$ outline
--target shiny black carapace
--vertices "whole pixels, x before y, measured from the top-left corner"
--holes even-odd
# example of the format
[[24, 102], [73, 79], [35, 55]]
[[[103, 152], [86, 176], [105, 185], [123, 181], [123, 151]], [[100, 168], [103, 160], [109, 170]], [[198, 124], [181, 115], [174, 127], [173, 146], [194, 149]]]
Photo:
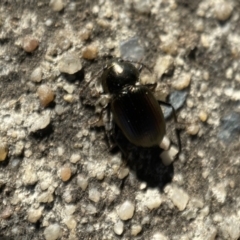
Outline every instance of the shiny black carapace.
[[114, 60], [107, 65], [103, 71], [101, 79], [103, 90], [105, 94], [110, 94], [111, 98], [110, 103], [110, 110], [113, 115], [113, 119], [127, 139], [133, 144], [140, 147], [148, 147], [159, 146], [166, 132], [165, 120], [160, 106], [150, 89], [146, 86], [139, 84], [139, 79], [140, 69], [136, 68], [130, 61]]

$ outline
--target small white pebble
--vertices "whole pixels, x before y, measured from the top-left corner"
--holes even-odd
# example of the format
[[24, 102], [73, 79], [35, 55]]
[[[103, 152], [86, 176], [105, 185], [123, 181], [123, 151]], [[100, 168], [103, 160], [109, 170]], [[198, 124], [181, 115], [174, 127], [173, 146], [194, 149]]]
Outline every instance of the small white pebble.
[[124, 225], [122, 221], [117, 221], [119, 222], [115, 223], [114, 228], [114, 232], [118, 235], [122, 235], [124, 229]]
[[81, 158], [80, 154], [74, 153], [73, 153], [70, 158], [70, 162], [72, 163], [76, 163], [81, 160]]
[[132, 218], [134, 213], [135, 207], [133, 203], [127, 200], [127, 201], [124, 202], [117, 210], [118, 216], [119, 216], [121, 220], [127, 220]]
[[95, 188], [91, 188], [90, 190], [89, 188], [89, 199], [94, 202], [97, 203], [95, 202], [99, 202], [101, 196], [99, 191]]
[[84, 191], [85, 191], [88, 185], [88, 180], [84, 175], [80, 174], [79, 174], [77, 178], [77, 183], [80, 188]]
[[160, 148], [164, 150], [168, 150], [170, 145], [170, 141], [168, 137], [166, 136], [165, 135], [161, 143], [160, 144]]
[[164, 165], [167, 166], [171, 164], [177, 155], [179, 151], [179, 149], [172, 145], [169, 150], [165, 151], [164, 151], [160, 154], [160, 158], [161, 158]]
[[195, 135], [199, 132], [200, 128], [198, 124], [192, 124], [188, 126], [187, 126], [186, 130], [189, 135]]
[[55, 240], [59, 238], [60, 238], [61, 234], [61, 230], [60, 226], [56, 223], [54, 224], [52, 224], [45, 228], [44, 233], [45, 239], [48, 240]]
[[30, 76], [30, 80], [34, 82], [41, 82], [42, 78], [42, 71], [40, 67], [36, 67], [38, 68], [34, 69]]
[[178, 77], [179, 78], [175, 80], [172, 85], [174, 89], [175, 88], [177, 90], [182, 90], [186, 88], [190, 85], [191, 79], [191, 74], [189, 73], [182, 73], [184, 74], [180, 74], [182, 75]]
[[233, 9], [233, 8], [230, 2], [226, 1], [219, 1], [219, 2], [215, 4], [215, 15], [216, 19], [218, 19], [220, 21], [225, 21], [231, 16]]
[[129, 168], [125, 167], [126, 168], [120, 168], [119, 172], [118, 173], [118, 178], [120, 179], [124, 179], [129, 173]]
[[131, 228], [131, 235], [133, 236], [137, 236], [142, 230], [142, 226], [140, 225], [134, 224], [136, 225], [132, 225]]

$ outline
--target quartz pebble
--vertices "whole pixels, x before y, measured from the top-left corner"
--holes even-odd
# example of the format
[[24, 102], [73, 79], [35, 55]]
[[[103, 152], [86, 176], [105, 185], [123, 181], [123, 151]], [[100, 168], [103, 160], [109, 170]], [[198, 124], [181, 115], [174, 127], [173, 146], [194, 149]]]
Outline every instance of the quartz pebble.
[[75, 229], [77, 225], [77, 223], [75, 219], [74, 220], [73, 216], [68, 216], [64, 218], [63, 221], [67, 226], [70, 230]]
[[88, 60], [92, 60], [96, 58], [98, 55], [98, 48], [97, 46], [92, 44], [93, 45], [90, 45], [84, 48], [82, 53], [82, 57]]
[[8, 206], [5, 208], [3, 208], [3, 212], [2, 210], [0, 217], [3, 219], [9, 219], [13, 213], [12, 209], [10, 209], [12, 208]]
[[49, 203], [53, 201], [54, 199], [52, 193], [49, 191], [45, 192], [43, 192], [43, 193], [39, 195], [38, 200], [38, 202], [43, 203]]
[[48, 240], [55, 240], [61, 237], [61, 229], [59, 225], [60, 224], [54, 223], [56, 224], [52, 224], [45, 228], [44, 233], [45, 239]]
[[72, 174], [71, 169], [70, 167], [66, 166], [65, 166], [61, 168], [60, 173], [61, 180], [65, 182], [69, 180], [70, 179]]
[[90, 190], [89, 188], [89, 199], [92, 201], [96, 203], [99, 202], [101, 195], [99, 191], [95, 188], [91, 188]]
[[152, 240], [169, 240], [166, 236], [159, 232], [158, 232], [154, 233], [154, 234], [151, 239]]
[[189, 135], [195, 135], [199, 132], [200, 128], [198, 124], [192, 124], [188, 126], [187, 126], [186, 130]]
[[29, 130], [31, 131], [29, 132], [37, 132], [39, 130], [45, 129], [50, 123], [50, 115], [49, 113], [45, 113], [45, 114], [36, 118], [32, 125], [31, 125]]
[[73, 153], [70, 158], [70, 162], [72, 163], [76, 163], [81, 160], [81, 158], [80, 154]]
[[24, 51], [30, 53], [34, 51], [39, 45], [39, 44], [38, 40], [33, 37], [28, 36], [24, 38], [22, 42], [22, 47]]
[[52, 10], [57, 12], [61, 11], [64, 7], [64, 3], [63, 0], [51, 0], [49, 4], [49, 5], [52, 9]]
[[4, 161], [7, 157], [8, 153], [8, 148], [7, 144], [3, 143], [0, 143], [0, 161]]
[[37, 89], [37, 93], [39, 97], [41, 105], [44, 107], [47, 107], [54, 99], [54, 94], [50, 87], [44, 84], [38, 87], [40, 88]]
[[86, 178], [87, 177], [81, 174], [79, 174], [77, 178], [77, 183], [80, 188], [84, 191], [85, 191], [88, 185], [88, 179]]
[[38, 178], [35, 170], [31, 165], [27, 165], [24, 169], [23, 173], [22, 180], [25, 185], [34, 185], [38, 180]]
[[122, 235], [124, 229], [124, 225], [122, 221], [118, 221], [118, 222], [114, 224], [114, 232], [118, 235]]
[[40, 209], [30, 209], [28, 212], [28, 221], [32, 223], [35, 223], [41, 218], [42, 214], [42, 208], [38, 208]]
[[183, 211], [186, 207], [187, 204], [189, 200], [189, 197], [187, 193], [182, 189], [177, 187], [178, 186], [174, 186], [170, 187], [170, 186], [166, 188], [165, 189], [169, 197], [172, 201], [175, 206], [180, 210], [178, 211]]
[[221, 21], [225, 21], [231, 16], [233, 9], [233, 8], [230, 2], [224, 1], [219, 1], [219, 2], [215, 4], [215, 16], [217, 20]]
[[118, 178], [120, 179], [124, 179], [129, 173], [129, 168], [121, 168], [118, 173]]
[[131, 234], [132, 236], [136, 236], [142, 231], [142, 227], [143, 226], [139, 225], [135, 224], [137, 225], [132, 225], [131, 228]]
[[75, 54], [69, 53], [67, 54], [65, 54], [61, 59], [58, 64], [58, 68], [60, 72], [70, 74], [74, 74], [78, 72], [82, 69], [82, 65], [80, 60]]
[[164, 137], [160, 144], [160, 148], [164, 150], [168, 150], [170, 145], [170, 141], [168, 137], [166, 136], [164, 136]]
[[180, 75], [178, 79], [174, 81], [172, 85], [174, 89], [175, 88], [177, 90], [182, 90], [188, 87], [190, 83], [191, 79], [191, 74], [187, 73], [182, 74], [181, 77]]
[[30, 76], [30, 80], [34, 82], [38, 82], [37, 83], [41, 82], [42, 78], [42, 71], [40, 67], [38, 67], [34, 69]]
[[127, 220], [132, 218], [134, 213], [135, 207], [133, 203], [127, 200], [127, 201], [124, 202], [117, 210], [118, 216], [119, 216], [121, 220]]
[[154, 69], [154, 71], [156, 74], [158, 78], [158, 79], [162, 77], [163, 74], [168, 74], [173, 70], [174, 66], [174, 61], [173, 57], [169, 56], [164, 56], [166, 57], [159, 57], [156, 62]]
[[161, 153], [160, 158], [161, 158], [164, 165], [167, 166], [171, 164], [176, 157], [179, 152], [179, 148], [178, 150], [175, 146], [172, 145], [169, 150], [166, 150]]
[[208, 117], [207, 113], [204, 111], [200, 111], [199, 115], [199, 119], [203, 122], [207, 122], [206, 121]]

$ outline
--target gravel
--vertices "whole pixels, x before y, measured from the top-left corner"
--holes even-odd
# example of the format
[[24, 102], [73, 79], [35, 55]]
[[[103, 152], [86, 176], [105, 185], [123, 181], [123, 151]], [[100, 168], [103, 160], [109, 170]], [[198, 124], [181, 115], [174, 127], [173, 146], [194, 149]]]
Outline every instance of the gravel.
[[[240, 48], [239, 17], [240, 5], [238, 0], [159, 1], [139, 0], [111, 1], [97, 1], [44, 0], [40, 1], [1, 1], [0, 6], [0, 151], [0, 239], [121, 239], [226, 240], [235, 240], [240, 238], [239, 170], [240, 162], [239, 134], [240, 130], [240, 68], [239, 64]], [[103, 123], [107, 122], [105, 112], [99, 128], [89, 126], [88, 121], [97, 119], [103, 104], [109, 101], [106, 96], [99, 100], [100, 85], [99, 78], [106, 63], [113, 56], [144, 63], [151, 71], [143, 67], [140, 77], [143, 84], [156, 84], [156, 99], [170, 102], [177, 111], [178, 125], [171, 119], [167, 120], [167, 135], [160, 148], [142, 149], [128, 144], [118, 129], [113, 136], [121, 141], [120, 147], [129, 149], [127, 155], [116, 149], [109, 150], [110, 142], [106, 138]], [[181, 128], [182, 153], [178, 153], [174, 128]], [[169, 119], [171, 108], [164, 108], [164, 116]]]

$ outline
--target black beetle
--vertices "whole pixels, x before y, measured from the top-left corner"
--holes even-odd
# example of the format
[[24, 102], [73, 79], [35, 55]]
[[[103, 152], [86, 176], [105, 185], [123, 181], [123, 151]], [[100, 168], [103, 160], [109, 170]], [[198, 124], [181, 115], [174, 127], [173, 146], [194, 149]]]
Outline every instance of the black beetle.
[[[110, 108], [114, 121], [121, 130], [125, 137], [134, 145], [140, 147], [150, 147], [159, 146], [166, 132], [166, 126], [164, 117], [159, 103], [171, 107], [173, 110], [175, 122], [177, 121], [175, 111], [172, 105], [161, 101], [157, 101], [148, 85], [143, 85], [139, 84], [139, 76], [143, 65], [142, 63], [138, 70], [130, 61], [120, 60], [112, 60], [103, 70], [101, 81], [104, 93], [110, 95]], [[181, 144], [179, 134], [177, 133], [179, 148], [179, 153], [181, 150]], [[156, 84], [152, 84], [151, 87], [156, 87]]]

